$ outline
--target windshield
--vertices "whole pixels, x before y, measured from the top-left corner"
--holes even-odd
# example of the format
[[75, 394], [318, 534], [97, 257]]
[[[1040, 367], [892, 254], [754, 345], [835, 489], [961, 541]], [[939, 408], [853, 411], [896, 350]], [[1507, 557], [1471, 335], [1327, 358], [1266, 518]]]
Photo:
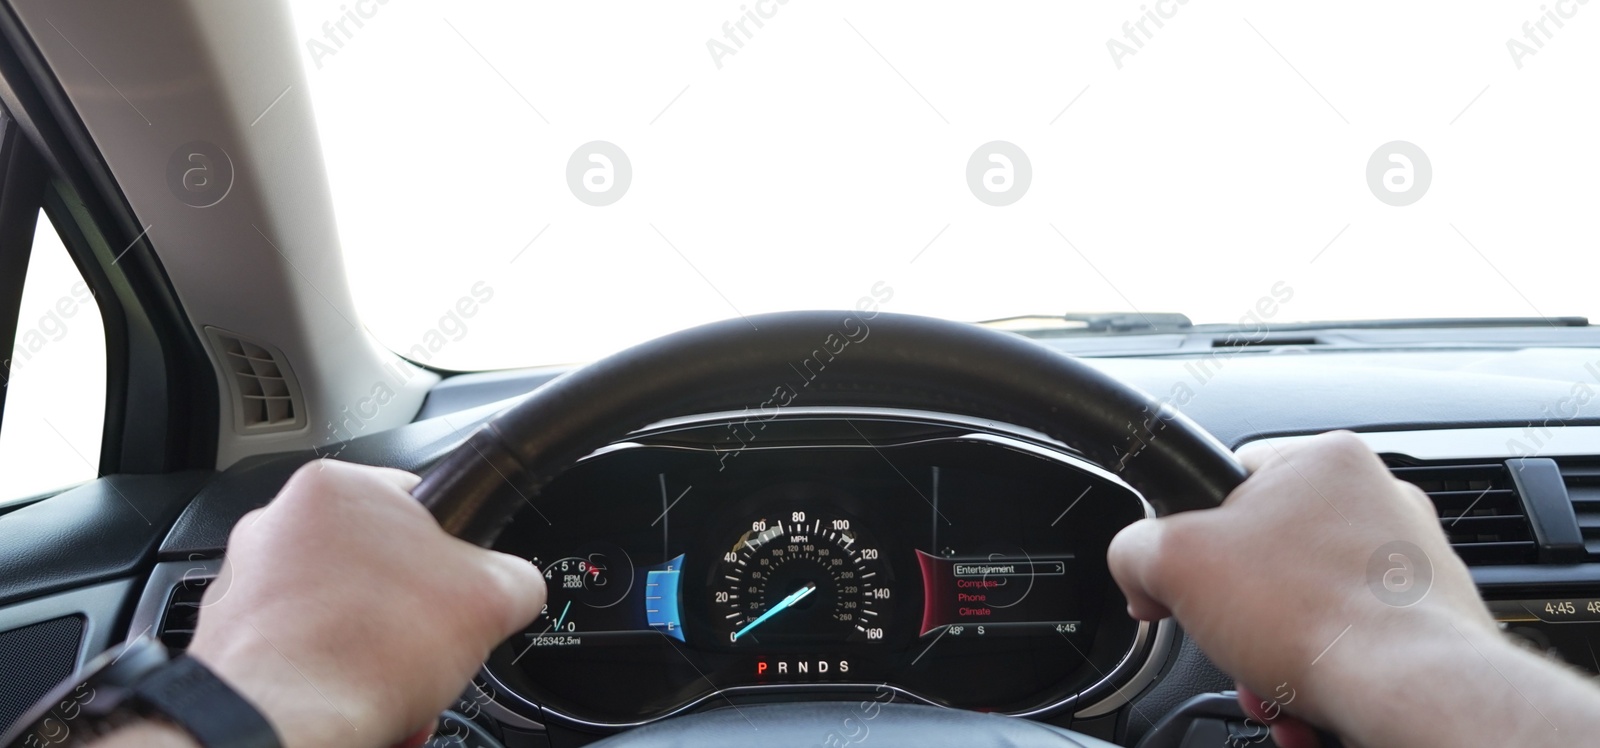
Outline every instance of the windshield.
[[385, 346], [435, 367], [481, 369], [590, 360], [662, 333], [717, 319], [799, 308], [853, 308], [865, 297], [882, 309], [972, 321], [1074, 312], [1181, 312], [1197, 323], [1443, 317], [1594, 315], [1595, 223], [1600, 12], [1578, 3], [1314, 5], [1204, 2], [856, 4], [801, 0], [637, 4], [292, 0], [354, 294], [365, 323]]

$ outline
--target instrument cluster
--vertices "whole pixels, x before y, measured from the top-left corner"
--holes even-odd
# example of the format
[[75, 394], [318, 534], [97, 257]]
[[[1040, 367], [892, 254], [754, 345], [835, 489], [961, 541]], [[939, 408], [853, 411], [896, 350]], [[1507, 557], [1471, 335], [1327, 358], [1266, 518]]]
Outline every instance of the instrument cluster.
[[543, 571], [549, 594], [544, 615], [492, 653], [486, 673], [538, 717], [600, 727], [638, 725], [716, 699], [767, 699], [889, 689], [911, 700], [962, 708], [1037, 715], [1115, 698], [1155, 647], [1155, 628], [1130, 619], [1104, 562], [1106, 548], [1117, 530], [1149, 514], [1149, 507], [1131, 488], [1056, 444], [989, 424], [967, 424], [951, 417], [884, 413], [819, 413], [787, 416], [735, 441], [728, 422], [713, 418], [659, 429], [595, 453], [548, 485], [503, 533], [496, 548], [528, 559]]

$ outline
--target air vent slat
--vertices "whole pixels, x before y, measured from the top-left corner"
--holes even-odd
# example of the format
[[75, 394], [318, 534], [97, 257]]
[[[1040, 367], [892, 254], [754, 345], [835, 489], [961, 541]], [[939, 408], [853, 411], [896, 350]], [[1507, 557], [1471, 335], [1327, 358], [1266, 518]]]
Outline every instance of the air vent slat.
[[1535, 553], [1535, 545], [1531, 540], [1524, 542], [1453, 543], [1451, 547], [1470, 565], [1485, 565], [1531, 563], [1534, 559]]
[[1600, 463], [1561, 460], [1560, 470], [1573, 506], [1575, 517], [1591, 561], [1600, 561]]
[[1522, 512], [1520, 501], [1512, 489], [1490, 489], [1455, 491], [1426, 491], [1435, 504], [1439, 514], [1443, 518], [1503, 513], [1507, 511]]
[[1516, 537], [1526, 533], [1528, 521], [1524, 515], [1504, 515], [1502, 516], [1469, 516], [1453, 518], [1440, 518], [1445, 534], [1454, 542], [1459, 538], [1461, 542], [1478, 542], [1486, 537], [1488, 542], [1494, 542], [1503, 537]]
[[198, 623], [203, 597], [211, 578], [195, 578], [182, 580], [173, 589], [157, 630], [157, 638], [171, 650], [175, 652], [186, 649], [192, 638]]
[[236, 430], [243, 434], [275, 432], [300, 428], [306, 423], [307, 417], [298, 386], [287, 361], [281, 351], [266, 345], [249, 341], [238, 335], [212, 327], [206, 327], [215, 350], [222, 351], [221, 362], [230, 375]]
[[1472, 463], [1453, 465], [1420, 465], [1390, 466], [1395, 477], [1419, 486], [1434, 504], [1443, 530], [1457, 554], [1470, 565], [1533, 563], [1537, 557], [1537, 548], [1521, 501], [1503, 463]]

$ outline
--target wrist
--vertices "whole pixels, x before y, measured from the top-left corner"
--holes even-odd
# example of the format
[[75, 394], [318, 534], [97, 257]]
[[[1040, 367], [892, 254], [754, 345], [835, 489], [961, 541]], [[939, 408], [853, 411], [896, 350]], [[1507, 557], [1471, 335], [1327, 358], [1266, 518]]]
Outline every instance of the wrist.
[[351, 732], [353, 728], [300, 671], [262, 637], [235, 637], [225, 644], [197, 639], [186, 654], [201, 662], [260, 712], [276, 732], [284, 748], [294, 748], [326, 744], [332, 735]]
[[1395, 615], [1354, 625], [1344, 641], [1314, 668], [1319, 718], [1353, 745], [1423, 745], [1422, 740], [1455, 739], [1452, 744], [1472, 744], [1486, 737], [1474, 727], [1458, 737], [1450, 731], [1474, 722], [1439, 718], [1468, 708], [1463, 690], [1453, 685], [1479, 678], [1486, 662], [1493, 665], [1518, 653], [1488, 618], [1462, 616], [1456, 610], [1420, 608], [1397, 610]]
[[163, 644], [146, 637], [138, 637], [95, 655], [75, 676], [57, 685], [0, 736], [0, 745], [100, 744], [107, 745], [211, 746], [237, 748], [281, 748], [279, 737], [258, 708], [197, 658], [181, 655], [172, 658]]
[[155, 746], [162, 748], [200, 748], [199, 744], [187, 733], [171, 723], [156, 719], [147, 719], [123, 727], [101, 740], [94, 743], [94, 748], [131, 748], [136, 746], [144, 748]]

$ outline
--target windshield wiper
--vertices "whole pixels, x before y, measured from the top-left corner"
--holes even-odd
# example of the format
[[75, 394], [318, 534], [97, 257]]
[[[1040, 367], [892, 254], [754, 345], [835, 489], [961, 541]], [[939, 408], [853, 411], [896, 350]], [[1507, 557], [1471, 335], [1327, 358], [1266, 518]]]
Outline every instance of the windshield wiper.
[[1194, 326], [1185, 314], [1166, 312], [1143, 313], [1139, 312], [1070, 312], [1062, 315], [1021, 315], [981, 321], [976, 324], [996, 329], [1018, 332], [1033, 332], [1065, 335], [1074, 334], [1097, 334], [1187, 332]]

